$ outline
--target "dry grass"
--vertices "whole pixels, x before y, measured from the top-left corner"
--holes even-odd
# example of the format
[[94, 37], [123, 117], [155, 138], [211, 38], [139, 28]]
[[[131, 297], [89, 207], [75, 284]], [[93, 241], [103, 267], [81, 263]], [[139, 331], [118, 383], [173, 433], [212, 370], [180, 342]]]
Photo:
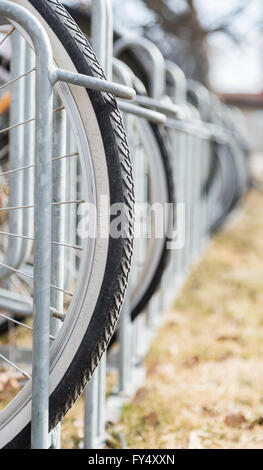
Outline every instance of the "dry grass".
[[[75, 449], [81, 447], [83, 441], [84, 435], [84, 400], [82, 395], [77, 401], [69, 412], [64, 419], [62, 423], [61, 443], [62, 449]], [[108, 396], [111, 392], [118, 382], [118, 378], [116, 372], [112, 372], [107, 374], [106, 388], [106, 396]], [[112, 439], [114, 442], [114, 431], [112, 434]]]
[[252, 192], [246, 201], [244, 215], [236, 224], [217, 236], [208, 249], [204, 258], [194, 270], [153, 344], [145, 362], [147, 373], [145, 384], [137, 393], [132, 402], [125, 406], [120, 423], [114, 428], [124, 434], [130, 448], [263, 448], [263, 442], [263, 256], [263, 197], [260, 193]]

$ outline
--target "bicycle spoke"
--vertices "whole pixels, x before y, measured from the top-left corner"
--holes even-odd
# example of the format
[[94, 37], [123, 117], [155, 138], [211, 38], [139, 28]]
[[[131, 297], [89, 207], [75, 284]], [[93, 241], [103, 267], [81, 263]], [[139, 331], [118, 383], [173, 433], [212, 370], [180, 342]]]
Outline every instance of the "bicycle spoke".
[[0, 358], [4, 359], [3, 360], [14, 368], [24, 376], [28, 379], [31, 380], [31, 376], [26, 372], [21, 369], [15, 364], [0, 353]]
[[21, 122], [5, 128], [0, 130], [0, 134], [2, 134], [6, 132], [17, 128], [25, 124], [35, 121], [35, 118], [30, 118], [32, 119], [25, 120]]
[[[28, 209], [36, 207], [33, 205], [35, 204], [30, 204], [28, 205], [14, 206], [12, 207], [0, 208], [0, 212], [11, 211], [21, 209]], [[82, 199], [82, 200], [64, 201], [53, 202], [52, 205], [54, 206], [72, 204], [78, 204], [83, 203], [86, 201]]]
[[[51, 244], [73, 249], [81, 251], [84, 249], [81, 246], [68, 244], [66, 243], [51, 241]], [[5, 235], [9, 237], [12, 237], [19, 238], [27, 240], [34, 241], [34, 238], [32, 237], [16, 234], [14, 234], [7, 232], [0, 231], [0, 235]]]
[[8, 31], [8, 33], [0, 40], [0, 44], [1, 46], [10, 35], [11, 37], [11, 35], [15, 30], [17, 28], [13, 27]]
[[[32, 331], [33, 331], [33, 328], [30, 326], [18, 321], [11, 317], [7, 316], [4, 314], [0, 313], [0, 317], [5, 318], [7, 320], [12, 322], [13, 323], [23, 327]], [[55, 339], [55, 337], [51, 335], [49, 335], [49, 338], [54, 341]]]
[[[28, 169], [35, 168], [35, 165], [33, 164], [29, 165], [27, 165], [17, 168], [0, 173], [0, 177], [3, 176], [5, 176], [19, 171], [23, 171]], [[69, 158], [77, 156], [79, 156], [79, 154], [78, 152], [74, 152], [74, 153], [69, 154], [56, 157], [53, 158], [52, 161], [58, 161], [65, 158]]]
[[[17, 269], [0, 262], [0, 266], [2, 266], [13, 272], [29, 279], [34, 280], [34, 276], [27, 273], [21, 271]], [[62, 288], [54, 285], [50, 283], [50, 287], [64, 293], [65, 294], [72, 297], [73, 295], [73, 293]]]
[[13, 84], [20, 79], [28, 75], [34, 71], [36, 71], [36, 69], [34, 66], [33, 68], [25, 72], [19, 76], [7, 82], [0, 86], [0, 90], [1, 90], [7, 87], [12, 84]]
[[[2, 134], [6, 132], [17, 128], [28, 123], [35, 121], [37, 119], [34, 117], [29, 119], [28, 119], [21, 122], [17, 123], [13, 125], [0, 130], [0, 134]], [[53, 110], [54, 113], [63, 109], [64, 109], [63, 107], [60, 107], [58, 108], [53, 109]], [[15, 81], [18, 80], [17, 78]], [[20, 76], [19, 78], [21, 78]], [[1, 86], [0, 88], [1, 90]]]

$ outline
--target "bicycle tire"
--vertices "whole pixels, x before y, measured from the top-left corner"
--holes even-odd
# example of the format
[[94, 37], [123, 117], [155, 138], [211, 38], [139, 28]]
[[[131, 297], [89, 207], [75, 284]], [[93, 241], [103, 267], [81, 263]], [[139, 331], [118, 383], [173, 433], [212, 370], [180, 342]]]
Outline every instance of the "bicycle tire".
[[[164, 272], [170, 259], [171, 251], [167, 247], [167, 242], [169, 242], [169, 228], [168, 233], [164, 235], [163, 240], [162, 249], [159, 255], [159, 260], [154, 270], [145, 290], [140, 293], [140, 296], [137, 297], [136, 302], [132, 302], [131, 307], [131, 320], [134, 321], [140, 313], [144, 311], [149, 301], [159, 286]], [[149, 125], [157, 144], [159, 148], [161, 162], [163, 169], [167, 192], [167, 200], [168, 204], [172, 204], [174, 208], [175, 200], [175, 191], [169, 153], [167, 149], [168, 136], [165, 130], [156, 124], [150, 123]]]

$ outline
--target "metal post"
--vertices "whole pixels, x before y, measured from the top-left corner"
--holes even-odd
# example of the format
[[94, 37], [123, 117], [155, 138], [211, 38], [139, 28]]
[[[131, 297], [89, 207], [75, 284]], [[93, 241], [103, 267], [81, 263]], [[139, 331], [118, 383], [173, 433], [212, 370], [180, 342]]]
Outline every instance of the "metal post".
[[49, 360], [50, 305], [51, 249], [51, 213], [52, 191], [52, 102], [53, 92], [48, 73], [52, 70], [53, 64], [51, 46], [46, 32], [37, 19], [24, 8], [6, 0], [0, 0], [0, 15], [16, 22], [23, 27], [31, 38], [36, 52], [36, 103], [35, 178], [38, 183], [35, 187], [35, 207], [34, 211], [35, 219], [34, 225], [35, 233], [34, 247], [35, 251], [34, 268], [34, 302], [33, 361], [31, 443], [32, 449], [48, 448], [48, 427], [49, 421], [48, 410]]
[[98, 367], [94, 372], [90, 381], [84, 393], [85, 403], [85, 413], [84, 418], [85, 422], [84, 445], [84, 449], [94, 449], [96, 444], [97, 430], [98, 417], [97, 413], [98, 407]]
[[123, 305], [120, 319], [119, 336], [120, 351], [119, 352], [119, 393], [124, 394], [127, 390], [127, 386], [131, 380], [131, 354], [130, 356], [131, 348], [131, 331], [132, 327], [130, 319], [130, 311], [129, 290], [129, 286], [126, 293], [125, 300]]
[[[61, 110], [54, 113], [53, 126], [53, 155], [66, 155], [66, 115], [65, 110]], [[52, 195], [53, 201], [64, 201], [66, 189], [65, 185], [66, 179], [66, 159], [55, 161], [53, 167], [53, 172]], [[51, 271], [51, 284], [58, 286], [64, 286], [64, 246], [52, 244], [51, 253], [52, 264]], [[52, 241], [63, 243], [65, 230], [65, 205], [55, 205], [52, 209]], [[64, 293], [55, 289], [51, 289], [51, 306], [59, 312], [63, 312], [64, 308]], [[61, 326], [61, 321], [55, 318], [51, 318], [50, 325], [50, 331], [51, 335], [56, 336]], [[55, 431], [56, 437], [55, 443], [53, 443], [53, 447], [60, 448], [60, 424], [58, 424]], [[55, 93], [54, 104], [55, 109], [61, 107], [61, 101], [58, 95]]]
[[[31, 444], [32, 449], [48, 448], [48, 427], [49, 417], [48, 413], [49, 399], [49, 345], [50, 323], [50, 293], [51, 271], [51, 213], [52, 191], [52, 147], [53, 89], [46, 72], [47, 66], [52, 67], [52, 53], [48, 39], [43, 37], [41, 44], [37, 44], [36, 51], [36, 110], [35, 179], [36, 183], [35, 190], [34, 228], [35, 232], [34, 251], [34, 304], [33, 308], [34, 316], [33, 347], [32, 405]], [[41, 36], [47, 33], [42, 32]]]

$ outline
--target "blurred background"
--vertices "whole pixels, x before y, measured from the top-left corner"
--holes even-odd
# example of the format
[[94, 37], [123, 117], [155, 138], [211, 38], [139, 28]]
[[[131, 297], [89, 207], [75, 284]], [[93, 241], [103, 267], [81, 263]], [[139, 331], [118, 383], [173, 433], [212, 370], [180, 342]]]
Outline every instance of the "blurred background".
[[114, 0], [116, 27], [125, 31], [129, 30], [130, 34], [136, 34], [140, 32], [158, 44], [164, 55], [179, 64], [184, 70], [187, 76], [211, 85], [218, 92], [231, 92], [250, 93], [260, 92], [262, 88], [263, 60], [261, 51], [263, 43], [262, 29], [263, 23], [263, 4], [261, 0], [200, 0], [125, 0]]
[[246, 118], [250, 143], [254, 152], [260, 152], [263, 148], [263, 134], [260, 129], [263, 116], [263, 0], [186, 0], [125, 0], [114, 0], [115, 24], [116, 28], [127, 35], [127, 31], [132, 35], [142, 34], [156, 43], [166, 57], [176, 62], [185, 72], [186, 76], [200, 81], [211, 88], [221, 96], [225, 102], [239, 107], [244, 113]]
[[[237, 106], [244, 112], [246, 118], [250, 141], [253, 152], [260, 152], [263, 148], [263, 134], [261, 130], [261, 120], [263, 116], [263, 0], [186, 0], [124, 0], [113, 0], [115, 30], [127, 36], [144, 35], [157, 44], [166, 58], [173, 60], [183, 69], [187, 77], [197, 79], [217, 92], [226, 103]], [[65, 0], [64, 3], [70, 5], [81, 5], [85, 9], [90, 4], [90, 0]]]

